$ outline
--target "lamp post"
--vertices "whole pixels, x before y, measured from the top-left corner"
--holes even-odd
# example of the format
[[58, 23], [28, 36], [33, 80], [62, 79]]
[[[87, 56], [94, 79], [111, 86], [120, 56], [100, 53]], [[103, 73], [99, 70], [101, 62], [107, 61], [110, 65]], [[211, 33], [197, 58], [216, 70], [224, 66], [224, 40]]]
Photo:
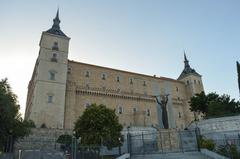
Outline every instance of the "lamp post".
[[12, 130], [10, 129], [9, 133], [10, 131], [9, 141], [9, 148], [8, 152], [10, 152], [11, 154], [13, 147], [13, 141], [12, 134]]
[[76, 159], [76, 142], [75, 131], [73, 131], [72, 138], [72, 155], [73, 159]]
[[121, 155], [121, 137], [118, 138], [119, 142], [119, 155]]
[[131, 145], [130, 136], [130, 131], [129, 133], [130, 126], [128, 126], [127, 129], [127, 142], [128, 152], [130, 155], [130, 151], [131, 147], [130, 149]]

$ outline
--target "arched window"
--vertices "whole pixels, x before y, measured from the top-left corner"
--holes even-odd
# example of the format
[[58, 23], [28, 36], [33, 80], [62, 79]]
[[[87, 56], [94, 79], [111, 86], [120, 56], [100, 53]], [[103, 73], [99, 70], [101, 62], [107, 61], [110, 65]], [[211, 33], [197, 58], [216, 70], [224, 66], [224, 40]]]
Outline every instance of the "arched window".
[[123, 107], [122, 106], [118, 106], [118, 113], [121, 114], [123, 113]]
[[120, 82], [120, 78], [121, 77], [117, 76], [116, 81], [119, 82]]
[[59, 50], [58, 46], [58, 42], [55, 41], [52, 47], [52, 50], [54, 50], [58, 51]]
[[52, 62], [57, 62], [57, 53], [53, 53], [53, 55], [51, 59]]
[[133, 107], [133, 113], [136, 113], [137, 112], [137, 108], [135, 107]]
[[151, 115], [151, 113], [150, 109], [147, 109], [146, 111], [146, 115], [149, 116]]
[[179, 118], [181, 118], [182, 114], [181, 116], [181, 112], [179, 112]]
[[143, 86], [146, 86], [146, 81], [143, 81]]
[[85, 76], [85, 77], [89, 77], [89, 71], [86, 71]]
[[133, 79], [131, 77], [130, 79], [130, 83], [132, 86], [133, 82]]
[[71, 74], [72, 70], [72, 68], [70, 67], [68, 67], [68, 72], [66, 73]]
[[106, 75], [104, 74], [102, 74], [102, 80], [106, 80]]

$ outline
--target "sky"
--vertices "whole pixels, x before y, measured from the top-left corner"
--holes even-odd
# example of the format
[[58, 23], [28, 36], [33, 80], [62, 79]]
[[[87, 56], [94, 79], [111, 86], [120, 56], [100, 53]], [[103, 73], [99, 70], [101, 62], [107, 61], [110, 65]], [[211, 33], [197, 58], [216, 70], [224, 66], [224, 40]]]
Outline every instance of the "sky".
[[0, 79], [7, 78], [14, 92], [18, 97], [19, 103], [21, 107], [21, 113], [24, 114], [27, 94], [27, 89], [28, 83], [31, 77], [39, 49], [39, 43], [42, 31], [48, 30], [52, 25], [52, 19], [55, 17], [58, 6], [60, 11], [61, 29], [66, 35], [70, 37], [69, 59], [82, 62], [150, 75], [154, 75], [167, 77], [177, 79], [184, 67], [183, 58], [183, 52], [185, 51], [191, 66], [202, 76], [204, 87], [206, 93], [213, 92], [220, 94], [228, 94], [233, 98], [239, 99], [239, 93], [237, 81], [236, 61], [240, 61], [240, 0], [234, 0], [128, 0], [43, 0], [39, 1], [35, 0], [0, 0]]

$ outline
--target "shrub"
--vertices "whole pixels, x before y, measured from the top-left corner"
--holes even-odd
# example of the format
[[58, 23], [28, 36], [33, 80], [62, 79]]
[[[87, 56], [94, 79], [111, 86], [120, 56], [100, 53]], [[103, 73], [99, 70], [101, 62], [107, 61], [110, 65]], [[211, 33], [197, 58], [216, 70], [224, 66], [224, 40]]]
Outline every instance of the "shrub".
[[211, 151], [213, 151], [215, 147], [215, 144], [213, 140], [209, 139], [206, 138], [201, 136], [200, 141], [200, 146], [201, 148], [205, 148]]
[[46, 124], [44, 123], [39, 127], [42, 128], [47, 128]]
[[218, 146], [217, 150], [217, 154], [218, 153], [224, 156], [229, 157], [233, 159], [238, 159], [240, 158], [240, 154], [237, 150], [237, 146], [234, 144], [229, 145], [229, 144], [227, 145], [222, 145]]

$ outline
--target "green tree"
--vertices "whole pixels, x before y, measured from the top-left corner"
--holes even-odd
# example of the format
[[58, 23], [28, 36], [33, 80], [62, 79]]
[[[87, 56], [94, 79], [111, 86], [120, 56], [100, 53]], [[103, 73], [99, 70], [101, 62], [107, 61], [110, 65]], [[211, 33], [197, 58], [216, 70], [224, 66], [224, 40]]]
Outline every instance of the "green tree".
[[8, 151], [6, 152], [12, 151], [13, 144], [18, 138], [22, 138], [30, 133], [30, 128], [34, 126], [32, 121], [24, 121], [21, 116], [19, 112], [20, 106], [19, 106], [17, 101], [17, 97], [12, 91], [7, 79], [4, 79], [0, 81], [0, 132], [0, 151]]
[[202, 93], [196, 94], [190, 99], [190, 109], [191, 111], [205, 114], [208, 112], [209, 104], [213, 101], [218, 100], [216, 99], [220, 96], [218, 94], [214, 93], [209, 93], [207, 96], [204, 92], [200, 92]]
[[81, 137], [81, 144], [84, 145], [100, 146], [102, 144], [108, 148], [109, 149], [121, 145], [121, 141], [122, 137], [121, 132], [122, 128], [123, 128], [121, 124], [119, 124], [118, 118], [115, 113], [115, 111], [107, 108], [103, 105], [100, 105], [92, 104], [84, 111], [83, 115], [79, 117], [75, 124], [75, 126], [74, 130], [77, 138]]
[[202, 92], [198, 94], [197, 94], [190, 99], [190, 110], [194, 112], [198, 112], [202, 113], [205, 118], [219, 117], [232, 115], [239, 114], [240, 114], [240, 103], [234, 99], [231, 99], [229, 95], [221, 95], [221, 96], [215, 93], [210, 93], [206, 95], [204, 94], [206, 93]]
[[190, 103], [190, 110], [194, 112], [203, 113], [203, 114], [207, 112], [208, 102], [207, 97], [204, 92], [200, 92], [202, 93], [197, 94], [191, 98]]

